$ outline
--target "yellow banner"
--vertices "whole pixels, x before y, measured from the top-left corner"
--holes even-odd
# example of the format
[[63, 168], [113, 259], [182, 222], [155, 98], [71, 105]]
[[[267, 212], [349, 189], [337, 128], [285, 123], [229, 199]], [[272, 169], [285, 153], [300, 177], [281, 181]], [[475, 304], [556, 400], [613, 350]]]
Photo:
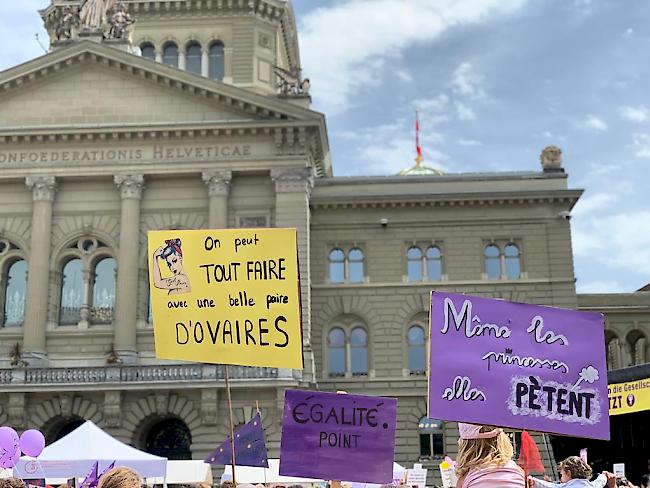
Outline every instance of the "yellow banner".
[[156, 353], [158, 358], [222, 364], [302, 369], [303, 365], [299, 283], [296, 229], [263, 229], [193, 230], [149, 231], [148, 239], [149, 273]]
[[650, 378], [628, 382], [608, 385], [609, 407], [609, 412], [610, 416], [650, 410]]

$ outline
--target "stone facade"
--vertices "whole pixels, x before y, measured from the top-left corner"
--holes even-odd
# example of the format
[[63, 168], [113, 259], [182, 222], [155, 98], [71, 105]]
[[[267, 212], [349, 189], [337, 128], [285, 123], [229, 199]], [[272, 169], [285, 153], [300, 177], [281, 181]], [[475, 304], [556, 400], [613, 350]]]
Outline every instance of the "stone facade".
[[[268, 0], [252, 2], [136, 1], [127, 4], [137, 21], [133, 35], [135, 46], [153, 45], [159, 62], [163, 45], [173, 40], [183, 49], [194, 41], [203, 45], [201, 74], [164, 65], [103, 43], [77, 39], [53, 43], [53, 52], [0, 74], [0, 263], [3, 307], [8, 310], [9, 273], [20, 260], [28, 264], [22, 317], [0, 328], [0, 424], [43, 429], [51, 441], [81, 419], [92, 419], [114, 436], [139, 448], [151, 448], [151, 435], [166, 418], [180, 420], [189, 433], [191, 457], [202, 459], [228, 432], [223, 367], [156, 360], [149, 313], [146, 241], [148, 229], [273, 226], [298, 228], [304, 335], [305, 370], [231, 368], [236, 424], [249, 419], [257, 402], [262, 410], [271, 457], [278, 454], [284, 389], [298, 387], [396, 396], [399, 400], [396, 460], [409, 465], [424, 456], [426, 465], [457, 450], [457, 428], [453, 422], [442, 425], [442, 447], [424, 453], [417, 422], [426, 414], [426, 377], [410, 369], [407, 332], [414, 324], [426, 330], [429, 291], [439, 289], [563, 307], [600, 310], [606, 314], [610, 355], [615, 368], [646, 360], [650, 329], [650, 293], [576, 296], [569, 214], [582, 192], [571, 188], [562, 168], [539, 172], [344, 178], [332, 176], [324, 115], [308, 110], [308, 96], [276, 96], [275, 78], [264, 63], [291, 71], [300, 70], [295, 25], [290, 4]], [[334, 327], [343, 330], [348, 339], [356, 328], [365, 332], [366, 365], [355, 371], [356, 345], [345, 339], [343, 372], [329, 364], [328, 336]], [[409, 278], [409, 249], [437, 248], [440, 274], [415, 281]], [[99, 314], [95, 296], [97, 265], [105, 259], [115, 259], [114, 294]], [[71, 320], [64, 319], [66, 265], [77, 258], [83, 269]], [[223, 83], [208, 78], [205, 47], [217, 39], [225, 46]], [[519, 272], [510, 276], [503, 251], [509, 244], [517, 247]], [[485, 249], [492, 245], [499, 249], [498, 277], [486, 266]], [[332, 250], [343, 254], [341, 281], [333, 275]], [[76, 3], [57, 0], [41, 14], [47, 19], [63, 6]], [[552, 464], [551, 450], [544, 448], [545, 460]]]

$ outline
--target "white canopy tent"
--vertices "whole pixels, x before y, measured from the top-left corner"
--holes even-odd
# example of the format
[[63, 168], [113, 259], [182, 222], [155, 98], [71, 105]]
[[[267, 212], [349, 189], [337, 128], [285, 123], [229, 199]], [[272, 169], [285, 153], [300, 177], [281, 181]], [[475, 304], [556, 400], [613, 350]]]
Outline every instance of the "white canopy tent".
[[[282, 476], [279, 473], [279, 459], [268, 459], [269, 469], [264, 468], [243, 466], [236, 466], [236, 479], [238, 484], [242, 483], [251, 484], [267, 483], [271, 484], [280, 483], [285, 485], [294, 484], [309, 484], [321, 482], [325, 480]], [[393, 463], [393, 476], [394, 480], [401, 480], [405, 477], [406, 469], [397, 463]], [[230, 465], [226, 465], [220, 481], [232, 480], [232, 469]], [[356, 488], [364, 488], [379, 487], [379, 485], [356, 483], [346, 483]]]
[[168, 460], [167, 465], [166, 478], [159, 477], [147, 478], [147, 485], [156, 484], [194, 484], [205, 483], [209, 485], [213, 484], [212, 466], [200, 460]]
[[22, 478], [62, 478], [83, 477], [87, 475], [94, 463], [98, 460], [100, 472], [115, 460], [115, 466], [125, 466], [135, 469], [143, 478], [154, 477], [164, 477], [166, 473], [167, 458], [161, 457], [149, 454], [122, 443], [99, 428], [91, 420], [86, 422], [64, 437], [46, 447], [38, 458], [21, 457], [13, 472]]

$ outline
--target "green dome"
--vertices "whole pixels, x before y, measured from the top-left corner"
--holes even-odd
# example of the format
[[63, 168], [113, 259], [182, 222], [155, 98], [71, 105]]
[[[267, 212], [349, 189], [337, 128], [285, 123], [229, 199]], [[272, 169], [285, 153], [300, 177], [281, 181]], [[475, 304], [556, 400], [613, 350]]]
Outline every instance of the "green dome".
[[444, 173], [437, 169], [427, 166], [425, 166], [420, 163], [416, 163], [416, 164], [409, 168], [405, 169], [401, 171], [396, 175], [401, 176], [424, 176], [441, 175]]

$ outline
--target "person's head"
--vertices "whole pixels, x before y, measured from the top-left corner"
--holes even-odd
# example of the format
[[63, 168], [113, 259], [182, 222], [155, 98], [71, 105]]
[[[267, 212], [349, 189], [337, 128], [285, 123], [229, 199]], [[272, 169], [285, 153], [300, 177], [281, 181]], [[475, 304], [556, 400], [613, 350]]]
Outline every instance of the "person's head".
[[507, 435], [499, 428], [461, 423], [459, 423], [460, 438], [459, 441], [459, 451], [457, 459], [457, 472], [459, 476], [466, 475], [470, 469], [483, 465], [491, 464], [501, 466], [512, 460], [514, 450], [511, 442]]
[[560, 468], [561, 482], [565, 483], [572, 479], [590, 479], [592, 475], [592, 469], [583, 459], [578, 456], [571, 456], [560, 463], [559, 468]]
[[27, 488], [26, 485], [21, 479], [13, 477], [9, 477], [9, 478], [0, 479], [0, 488]]
[[141, 488], [140, 477], [138, 473], [131, 469], [126, 467], [116, 467], [106, 472], [100, 479], [97, 488]]
[[650, 474], [644, 474], [641, 478], [640, 486], [643, 488], [650, 488]]
[[171, 272], [175, 275], [177, 275], [183, 272], [182, 262], [183, 258], [182, 256], [181, 241], [180, 239], [171, 239], [165, 241], [166, 245], [162, 252], [162, 256]]

